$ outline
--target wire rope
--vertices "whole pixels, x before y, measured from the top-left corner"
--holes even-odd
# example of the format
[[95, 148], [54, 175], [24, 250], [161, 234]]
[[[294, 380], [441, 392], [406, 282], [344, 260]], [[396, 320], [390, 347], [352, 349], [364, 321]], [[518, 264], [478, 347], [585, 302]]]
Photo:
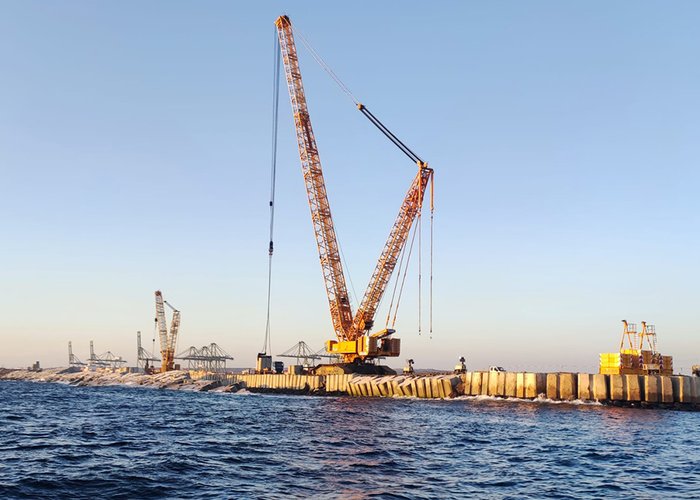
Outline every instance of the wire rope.
[[392, 329], [395, 325], [398, 311], [406, 278], [410, 260], [416, 236], [417, 230], [417, 225], [415, 225], [413, 234], [410, 245], [405, 268], [399, 292], [392, 322]]
[[267, 300], [266, 323], [265, 334], [263, 347], [260, 353], [267, 354], [272, 352], [271, 345], [271, 299], [272, 277], [272, 267], [274, 248], [273, 238], [274, 232], [275, 195], [276, 181], [277, 142], [278, 130], [279, 102], [280, 70], [281, 63], [280, 56], [279, 40], [275, 29], [275, 34], [273, 47], [274, 53], [273, 87], [272, 131], [270, 197], [269, 203], [270, 215], [269, 232], [268, 265]]

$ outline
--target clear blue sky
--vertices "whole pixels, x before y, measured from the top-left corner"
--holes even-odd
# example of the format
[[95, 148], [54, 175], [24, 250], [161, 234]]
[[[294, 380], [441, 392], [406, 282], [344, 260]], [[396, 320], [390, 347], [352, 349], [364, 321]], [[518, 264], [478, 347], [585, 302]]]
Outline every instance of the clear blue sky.
[[[464, 353], [472, 369], [499, 363], [509, 369], [595, 369], [599, 352], [616, 350], [622, 318], [656, 323], [661, 347], [683, 369], [700, 360], [698, 341], [699, 224], [700, 42], [697, 32], [700, 7], [696, 2], [314, 2], [52, 2], [4, 0], [0, 5], [0, 366], [66, 364], [66, 342], [72, 339], [77, 356], [85, 357], [90, 338], [100, 353], [109, 349], [135, 363], [135, 330], [151, 338], [156, 288], [183, 313], [180, 347], [217, 342], [236, 357], [235, 366], [251, 366], [264, 333], [274, 19], [285, 11], [342, 79], [388, 126], [436, 169], [434, 336], [417, 336], [417, 276], [414, 269], [397, 326], [403, 345], [402, 358], [415, 357], [418, 366], [448, 368]], [[414, 171], [413, 166], [368, 123], [300, 46], [302, 71], [336, 224], [355, 288], [361, 295]], [[332, 332], [298, 160], [288, 99], [282, 88], [273, 310], [273, 351], [278, 354], [301, 339], [319, 348]]]

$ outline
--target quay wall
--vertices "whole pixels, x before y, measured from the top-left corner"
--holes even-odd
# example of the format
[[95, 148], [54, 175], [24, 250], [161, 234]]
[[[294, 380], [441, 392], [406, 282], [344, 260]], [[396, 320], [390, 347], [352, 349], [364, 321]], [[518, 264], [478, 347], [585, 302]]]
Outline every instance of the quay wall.
[[252, 375], [228, 375], [223, 382], [226, 386], [234, 384], [255, 392], [299, 392], [346, 395], [357, 397], [409, 397], [425, 399], [441, 399], [465, 396], [487, 396], [501, 398], [535, 399], [544, 398], [556, 401], [567, 401], [580, 400], [627, 406], [670, 406], [700, 409], [700, 377], [689, 376], [631, 375], [611, 375], [561, 372], [551, 373], [507, 372], [469, 372], [461, 374], [451, 374], [427, 376], [417, 375], [292, 375], [282, 374]]
[[596, 401], [608, 405], [670, 408], [700, 410], [700, 376], [627, 375], [560, 372], [551, 373], [474, 371], [460, 374], [375, 376], [351, 374], [335, 375], [251, 374], [247, 375], [176, 371], [153, 375], [106, 370], [86, 371], [73, 368], [56, 368], [39, 371], [0, 369], [0, 380], [56, 382], [79, 386], [135, 386], [174, 390], [234, 392], [244, 389], [254, 392], [327, 395], [346, 395], [354, 397], [405, 397], [427, 399], [443, 399], [461, 397], [515, 398], [524, 400], [545, 399], [556, 401]]

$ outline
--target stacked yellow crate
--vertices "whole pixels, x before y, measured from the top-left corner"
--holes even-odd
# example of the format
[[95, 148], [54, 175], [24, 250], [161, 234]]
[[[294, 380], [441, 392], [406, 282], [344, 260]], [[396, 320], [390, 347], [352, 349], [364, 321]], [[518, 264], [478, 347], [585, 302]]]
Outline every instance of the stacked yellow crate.
[[601, 353], [600, 356], [600, 370], [599, 370], [601, 374], [617, 374], [621, 373], [621, 353]]

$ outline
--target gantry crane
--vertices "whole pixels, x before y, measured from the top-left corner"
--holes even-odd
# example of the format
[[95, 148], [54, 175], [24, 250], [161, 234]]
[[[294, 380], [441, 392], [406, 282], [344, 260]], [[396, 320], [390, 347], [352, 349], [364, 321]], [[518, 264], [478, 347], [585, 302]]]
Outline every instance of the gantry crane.
[[[174, 369], [175, 350], [180, 322], [180, 311], [164, 300], [160, 291], [155, 291], [156, 315], [156, 322], [159, 334], [161, 350], [161, 372], [170, 371]], [[165, 314], [165, 304], [173, 311], [171, 324], [169, 333], [167, 326]]]
[[69, 366], [74, 367], [82, 367], [86, 365], [86, 364], [79, 359], [76, 355], [74, 355], [72, 348], [72, 343], [70, 340], [68, 343], [69, 362]]
[[433, 170], [398, 139], [361, 103], [356, 103], [359, 110], [418, 166], [418, 171], [404, 199], [358, 309], [354, 316], [350, 303], [337, 240], [328, 199], [319, 155], [308, 111], [291, 22], [287, 16], [281, 16], [275, 21], [288, 90], [291, 102], [301, 163], [322, 270], [329, 303], [332, 321], [337, 339], [326, 341], [326, 350], [331, 354], [341, 355], [345, 362], [358, 364], [381, 357], [395, 357], [400, 355], [400, 339], [390, 337], [396, 331], [389, 327], [370, 334], [375, 314], [407, 239], [413, 223], [420, 214], [426, 188], [433, 176]]

